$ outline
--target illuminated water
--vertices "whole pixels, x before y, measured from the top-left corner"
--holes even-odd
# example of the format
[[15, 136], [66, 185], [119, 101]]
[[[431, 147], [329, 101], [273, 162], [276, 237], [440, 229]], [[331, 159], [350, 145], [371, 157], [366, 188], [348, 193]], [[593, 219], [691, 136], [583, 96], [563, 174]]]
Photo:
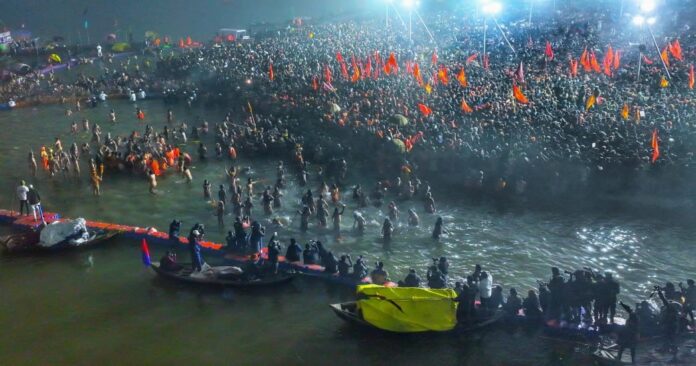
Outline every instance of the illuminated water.
[[[351, 292], [309, 278], [273, 292], [201, 291], [159, 280], [141, 266], [136, 243], [121, 239], [103, 248], [57, 257], [0, 257], [0, 364], [192, 364], [313, 364], [383, 363], [505, 364], [514, 357], [521, 364], [584, 364], [587, 360], [572, 354], [573, 345], [560, 345], [524, 334], [493, 333], [481, 341], [453, 338], [387, 337], [351, 330], [331, 313], [326, 304], [351, 298]], [[429, 238], [436, 216], [424, 214], [420, 202], [399, 205], [404, 218], [407, 208], [416, 207], [423, 223], [418, 229], [399, 227], [391, 247], [386, 249], [378, 239], [383, 213], [371, 207], [365, 214], [371, 222], [363, 238], [351, 234], [353, 202], [349, 202], [343, 222], [343, 235], [337, 239], [330, 231], [299, 234], [296, 218], [300, 191], [292, 177], [279, 215], [290, 221], [288, 229], [278, 231], [285, 243], [291, 235], [301, 240], [319, 238], [335, 253], [365, 254], [371, 262], [384, 259], [392, 278], [399, 279], [413, 266], [423, 275], [431, 257], [449, 256], [454, 275], [467, 275], [478, 262], [503, 286], [524, 289], [549, 276], [551, 265], [567, 269], [586, 267], [614, 272], [622, 285], [622, 298], [634, 302], [647, 296], [653, 284], [666, 280], [681, 281], [694, 276], [693, 228], [678, 222], [646, 219], [644, 215], [620, 215], [613, 213], [499, 213], [488, 206], [451, 203], [440, 193], [434, 196], [449, 233], [437, 243]], [[83, 178], [78, 182], [61, 178], [49, 179], [42, 171], [37, 179], [30, 179], [26, 161], [27, 152], [60, 136], [66, 149], [72, 142], [69, 122], [86, 117], [100, 124], [104, 133], [125, 135], [145, 127], [134, 120], [134, 106], [125, 102], [113, 102], [66, 118], [63, 105], [0, 113], [0, 207], [11, 207], [14, 188], [19, 179], [28, 179], [40, 190], [46, 210], [129, 225], [154, 226], [164, 230], [173, 217], [183, 220], [186, 231], [195, 221], [207, 224], [210, 239], [221, 242], [233, 219], [226, 216], [228, 227], [218, 229], [211, 205], [202, 199], [202, 180], [211, 180], [215, 197], [218, 184], [226, 183], [223, 162], [195, 163], [193, 185], [189, 186], [178, 176], [162, 177], [159, 182], [160, 195], [150, 196], [144, 177], [105, 174], [102, 198], [93, 198], [85, 173], [87, 164], [82, 164]], [[275, 160], [241, 156], [240, 166], [252, 165], [256, 179], [275, 180]], [[212, 125], [221, 119], [222, 111], [176, 108], [177, 121], [185, 120], [190, 126], [205, 118]], [[159, 131], [165, 123], [165, 105], [157, 101], [141, 104], [149, 122]], [[352, 163], [351, 182], [372, 188], [374, 180], [362, 177], [357, 163]], [[106, 121], [109, 108], [116, 109], [119, 121], [114, 127]], [[75, 139], [79, 143], [91, 137], [82, 131]], [[191, 144], [188, 151], [196, 158], [196, 145]], [[312, 179], [309, 187], [316, 190], [318, 183]], [[213, 145], [209, 142], [209, 155], [214, 155]]]

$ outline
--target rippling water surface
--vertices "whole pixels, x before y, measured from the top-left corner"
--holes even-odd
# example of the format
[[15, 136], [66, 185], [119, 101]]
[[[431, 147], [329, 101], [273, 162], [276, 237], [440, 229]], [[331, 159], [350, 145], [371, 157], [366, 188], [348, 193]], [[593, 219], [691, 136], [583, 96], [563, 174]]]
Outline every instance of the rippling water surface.
[[[131, 363], [189, 363], [194, 360], [208, 364], [277, 364], [328, 363], [328, 354], [338, 365], [366, 361], [371, 364], [399, 362], [458, 364], [510, 364], [510, 359], [518, 359], [520, 364], [583, 364], [588, 361], [573, 353], [573, 345], [557, 344], [522, 333], [494, 333], [482, 339], [394, 337], [356, 332], [333, 317], [325, 304], [352, 297], [350, 292], [308, 278], [276, 292], [199, 291], [158, 280], [140, 266], [137, 244], [120, 238], [113, 245], [60, 257], [0, 257], [0, 327], [0, 364], [54, 363], [58, 364]], [[403, 278], [409, 268], [417, 268], [423, 277], [431, 258], [443, 255], [449, 257], [455, 280], [469, 273], [478, 262], [503, 286], [525, 289], [549, 277], [551, 265], [570, 270], [583, 267], [613, 272], [622, 285], [622, 298], [633, 302], [647, 297], [653, 284], [667, 280], [682, 281], [695, 276], [693, 241], [695, 230], [693, 226], [643, 215], [628, 215], [597, 211], [590, 213], [519, 212], [501, 213], [484, 203], [476, 206], [448, 199], [441, 192], [434, 194], [440, 215], [444, 218], [448, 233], [437, 242], [429, 238], [436, 216], [424, 213], [420, 201], [399, 203], [402, 214], [392, 244], [386, 248], [378, 238], [385, 212], [371, 207], [363, 212], [370, 223], [363, 237], [351, 233], [353, 205], [349, 200], [340, 237], [311, 228], [307, 234], [300, 233], [296, 215], [301, 191], [291, 176], [281, 211], [277, 213], [289, 226], [278, 231], [285, 244], [291, 235], [299, 240], [320, 239], [336, 254], [365, 254], [371, 261], [384, 260], [393, 279]], [[159, 181], [159, 195], [150, 195], [144, 177], [106, 173], [100, 198], [92, 197], [86, 175], [79, 181], [60, 178], [49, 179], [42, 171], [36, 179], [29, 179], [26, 153], [61, 136], [65, 149], [73, 142], [89, 141], [89, 134], [70, 135], [70, 122], [85, 117], [100, 124], [104, 132], [124, 135], [145, 128], [135, 120], [134, 105], [121, 101], [66, 117], [60, 105], [0, 113], [0, 206], [11, 207], [15, 184], [25, 178], [40, 190], [46, 209], [70, 216], [141, 226], [154, 226], [164, 231], [173, 217], [183, 220], [185, 231], [195, 222], [206, 223], [209, 238], [221, 243], [233, 220], [227, 215], [225, 228], [218, 227], [212, 206], [202, 198], [202, 180], [210, 179], [215, 197], [218, 183], [227, 185], [224, 173], [226, 161], [195, 162], [193, 185], [187, 185], [180, 176], [163, 176]], [[242, 155], [239, 165], [253, 167], [252, 177], [274, 182], [276, 162]], [[212, 125], [221, 119], [222, 111], [176, 108], [176, 119], [191, 125], [205, 118]], [[140, 103], [147, 115], [147, 121], [160, 131], [164, 125], [166, 108], [157, 102]], [[360, 162], [351, 162], [350, 183], [372, 188], [374, 180], [359, 170]], [[405, 223], [406, 210], [413, 206], [421, 216], [421, 227], [411, 228]], [[108, 108], [115, 108], [119, 121], [117, 125], [107, 123]], [[26, 346], [38, 341], [45, 346], [44, 352], [35, 352]], [[196, 158], [196, 145], [190, 144], [187, 150]], [[214, 155], [213, 144], [207, 139], [210, 155]], [[309, 188], [316, 189], [320, 185], [313, 179]], [[88, 169], [83, 161], [83, 176]], [[254, 207], [260, 215], [261, 204]]]

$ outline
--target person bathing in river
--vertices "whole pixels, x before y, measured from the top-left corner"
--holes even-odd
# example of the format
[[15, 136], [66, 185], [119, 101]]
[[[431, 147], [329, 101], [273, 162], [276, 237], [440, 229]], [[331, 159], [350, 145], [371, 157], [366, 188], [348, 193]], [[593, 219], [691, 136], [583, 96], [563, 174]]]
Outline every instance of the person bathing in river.
[[273, 190], [272, 196], [273, 200], [273, 208], [281, 208], [282, 206], [281, 198], [283, 195], [281, 191], [280, 192], [280, 187], [276, 185]]
[[335, 208], [332, 217], [333, 226], [334, 230], [336, 233], [340, 232], [340, 228], [341, 218], [345, 210], [345, 205], [342, 205], [342, 207], [340, 213], [338, 207]]
[[148, 170], [149, 191], [152, 194], [156, 194], [155, 188], [157, 187], [157, 182], [155, 173], [151, 170]]
[[210, 183], [206, 178], [203, 183], [203, 191], [204, 199], [208, 201], [211, 200], [211, 185]]
[[389, 218], [385, 218], [381, 231], [382, 235], [384, 241], [387, 242], [391, 241], [393, 231], [393, 227], [391, 222]]
[[262, 203], [265, 215], [272, 215], [273, 213], [273, 204], [272, 204], [274, 200], [272, 194], [271, 196], [270, 187], [267, 187], [264, 191], [262, 195]]
[[357, 231], [358, 234], [364, 234], [365, 224], [366, 221], [362, 214], [358, 211], [354, 211], [353, 215], [354, 221], [353, 226], [353, 230]]
[[409, 209], [408, 212], [409, 216], [408, 218], [408, 222], [409, 226], [418, 226], [419, 224], [419, 217], [415, 211], [414, 209]]
[[248, 196], [242, 205], [243, 209], [244, 216], [251, 217], [252, 215], [252, 210], [254, 206], [251, 200], [251, 198], [252, 197]]
[[399, 212], [399, 211], [394, 201], [389, 202], [388, 211], [389, 219], [394, 223], [398, 222]]
[[329, 215], [328, 210], [328, 208], [323, 204], [318, 204], [317, 215], [318, 223], [319, 227], [324, 228], [326, 228], [327, 224], [327, 219]]
[[436, 240], [439, 240], [440, 236], [447, 231], [443, 229], [443, 221], [442, 217], [438, 217], [435, 224], [432, 234], [432, 238]]
[[429, 192], [427, 192], [424, 199], [424, 207], [426, 212], [431, 214], [435, 213], [435, 205], [433, 197], [432, 199], [432, 194]]

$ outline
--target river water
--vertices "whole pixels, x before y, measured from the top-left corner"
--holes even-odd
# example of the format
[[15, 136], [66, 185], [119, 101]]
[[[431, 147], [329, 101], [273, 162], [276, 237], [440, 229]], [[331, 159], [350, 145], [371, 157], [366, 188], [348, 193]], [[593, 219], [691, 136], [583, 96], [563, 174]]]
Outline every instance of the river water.
[[[301, 279], [289, 286], [270, 291], [200, 290], [160, 280], [141, 265], [137, 243], [118, 238], [113, 244], [92, 250], [53, 257], [0, 257], [0, 365], [35, 364], [319, 364], [392, 363], [487, 364], [496, 365], [585, 364], [588, 360], [573, 352], [575, 346], [555, 343], [526, 333], [495, 332], [483, 338], [393, 337], [357, 331], [342, 323], [329, 311], [327, 304], [352, 298], [351, 291], [313, 279]], [[301, 191], [291, 174], [281, 210], [276, 214], [289, 226], [278, 231], [285, 245], [291, 235], [301, 242], [318, 238], [336, 254], [364, 254], [371, 263], [383, 259], [393, 280], [403, 278], [409, 268], [416, 268], [424, 278], [431, 257], [448, 256], [455, 279], [470, 273], [479, 262], [506, 291], [511, 285], [522, 291], [549, 277], [551, 265], [570, 270], [584, 267], [613, 272], [622, 285], [622, 299], [634, 302], [647, 297], [653, 285], [669, 280], [678, 282], [694, 276], [696, 259], [691, 242], [696, 230], [687, 220], [667, 220], [644, 214], [620, 214], [596, 210], [591, 213], [518, 211], [501, 213], [488, 204], [472, 205], [435, 194], [439, 214], [444, 218], [447, 234], [437, 242], [429, 238], [436, 217], [425, 213], [420, 202], [400, 203], [402, 219], [389, 249], [377, 239], [385, 212], [371, 207], [363, 212], [370, 222], [363, 237], [351, 234], [353, 203], [343, 191], [348, 204], [340, 237], [313, 229], [302, 235], [296, 215]], [[218, 184], [227, 184], [224, 171], [229, 161], [197, 162], [196, 143], [190, 142], [187, 150], [194, 157], [193, 184], [188, 186], [179, 175], [159, 178], [158, 195], [150, 195], [145, 177], [105, 173], [101, 198], [92, 197], [84, 160], [81, 179], [48, 178], [42, 170], [36, 178], [30, 178], [26, 153], [60, 137], [65, 149], [73, 142], [90, 141], [89, 133], [70, 134], [70, 121], [86, 118], [101, 125], [104, 133], [125, 135], [145, 127], [135, 119], [135, 105], [124, 101], [114, 101], [66, 117], [65, 106], [47, 106], [0, 113], [0, 207], [14, 208], [13, 192], [18, 180], [25, 179], [39, 189], [45, 209], [69, 216], [166, 230], [172, 218], [182, 219], [185, 232], [196, 222], [206, 223], [208, 238], [221, 243], [233, 220], [227, 215], [225, 227], [218, 227], [212, 205], [202, 199], [202, 181], [210, 179], [215, 197]], [[204, 119], [212, 126], [225, 115], [221, 110], [174, 108], [177, 123], [185, 120], [190, 126]], [[252, 166], [251, 177], [274, 182], [276, 161], [240, 155], [239, 166]], [[159, 101], [139, 103], [147, 115], [146, 121], [160, 131], [165, 124], [166, 107]], [[360, 162], [350, 162], [350, 183], [372, 188], [374, 181], [360, 169]], [[405, 225], [405, 211], [413, 206], [421, 217], [421, 227], [414, 229]], [[114, 108], [119, 118], [116, 126], [106, 122], [109, 109]], [[210, 155], [214, 155], [211, 138], [204, 138]], [[318, 182], [311, 179], [310, 188], [317, 189]], [[163, 254], [154, 248], [153, 260]], [[261, 210], [260, 202], [255, 202], [257, 215]]]

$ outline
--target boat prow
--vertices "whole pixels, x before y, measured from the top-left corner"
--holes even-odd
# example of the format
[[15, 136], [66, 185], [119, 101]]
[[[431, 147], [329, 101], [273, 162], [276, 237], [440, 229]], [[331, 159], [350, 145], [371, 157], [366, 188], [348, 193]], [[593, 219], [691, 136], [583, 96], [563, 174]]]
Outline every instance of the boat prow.
[[257, 277], [249, 279], [241, 275], [237, 276], [231, 275], [218, 276], [219, 273], [225, 273], [230, 266], [211, 267], [208, 275], [204, 272], [193, 273], [190, 265], [183, 264], [183, 268], [177, 271], [169, 271], [162, 269], [158, 263], [152, 263], [151, 267], [157, 274], [163, 277], [192, 284], [238, 287], [262, 287], [279, 285], [289, 282], [294, 279], [295, 274], [287, 272], [280, 272], [274, 275], [268, 274], [262, 277]]

